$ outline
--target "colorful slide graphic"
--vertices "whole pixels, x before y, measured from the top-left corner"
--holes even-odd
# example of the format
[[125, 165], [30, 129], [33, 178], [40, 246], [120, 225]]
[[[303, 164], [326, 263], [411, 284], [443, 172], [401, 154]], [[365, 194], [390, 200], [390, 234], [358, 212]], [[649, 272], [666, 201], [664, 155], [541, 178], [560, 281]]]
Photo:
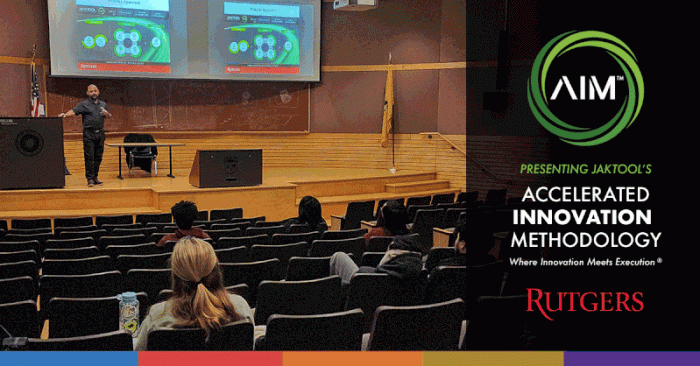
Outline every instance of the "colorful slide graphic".
[[218, 46], [224, 56], [226, 73], [299, 74], [301, 40], [299, 31], [302, 20], [300, 16], [300, 8], [296, 6], [269, 4], [254, 4], [226, 2], [224, 6], [223, 22], [228, 23], [224, 28], [220, 38]]
[[101, 0], [76, 0], [77, 14], [74, 42], [79, 42], [76, 51], [79, 70], [159, 73], [170, 73], [171, 51], [169, 6], [167, 2], [150, 2], [146, 4], [136, 4], [131, 7], [119, 7]]

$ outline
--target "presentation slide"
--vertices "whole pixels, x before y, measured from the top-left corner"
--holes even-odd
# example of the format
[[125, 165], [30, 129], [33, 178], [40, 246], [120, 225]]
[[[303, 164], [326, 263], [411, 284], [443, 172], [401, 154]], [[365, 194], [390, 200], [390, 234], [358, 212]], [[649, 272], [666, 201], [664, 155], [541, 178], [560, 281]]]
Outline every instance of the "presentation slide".
[[162, 73], [170, 73], [170, 35], [169, 0], [133, 1], [97, 0], [76, 0], [76, 19], [75, 35], [81, 46], [77, 54], [78, 68], [82, 70], [93, 70]]
[[208, 0], [48, 0], [51, 55], [51, 75], [59, 77], [123, 77], [179, 79], [293, 81], [320, 82], [320, 0], [248, 0], [244, 1]]

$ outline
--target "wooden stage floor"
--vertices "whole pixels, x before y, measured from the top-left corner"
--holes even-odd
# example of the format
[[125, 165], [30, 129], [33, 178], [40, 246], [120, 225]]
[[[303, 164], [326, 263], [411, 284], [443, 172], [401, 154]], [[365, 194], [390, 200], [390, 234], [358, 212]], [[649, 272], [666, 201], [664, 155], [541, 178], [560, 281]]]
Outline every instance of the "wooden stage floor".
[[318, 197], [322, 204], [324, 217], [329, 219], [331, 215], [344, 214], [348, 201], [373, 200], [405, 196], [409, 193], [387, 193], [386, 184], [429, 181], [436, 179], [436, 172], [399, 170], [393, 174], [388, 170], [272, 167], [263, 169], [263, 184], [259, 186], [200, 189], [189, 184], [189, 170], [174, 171], [175, 178], [167, 177], [168, 171], [160, 169], [158, 176], [152, 177], [148, 173], [136, 170], [131, 177], [128, 172], [123, 172], [123, 180], [117, 179], [117, 172], [109, 171], [101, 173], [99, 179], [105, 183], [100, 186], [88, 187], [84, 175], [75, 174], [66, 176], [66, 187], [57, 189], [21, 190], [0, 190], [0, 219], [53, 217], [66, 217], [169, 212], [173, 204], [181, 200], [189, 200], [195, 202], [200, 210], [207, 210], [240, 207], [244, 208], [244, 217], [265, 216], [269, 220], [279, 220], [297, 215], [299, 199], [307, 195]]

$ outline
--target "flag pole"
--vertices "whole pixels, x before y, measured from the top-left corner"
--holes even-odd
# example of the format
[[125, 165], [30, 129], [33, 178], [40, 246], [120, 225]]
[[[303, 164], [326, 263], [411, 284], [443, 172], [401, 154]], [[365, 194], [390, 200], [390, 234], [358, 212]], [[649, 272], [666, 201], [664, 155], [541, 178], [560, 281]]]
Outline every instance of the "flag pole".
[[[395, 122], [394, 113], [392, 113], [392, 122], [391, 126], [392, 136], [392, 167], [390, 170], [391, 173], [394, 174], [396, 173], [395, 160]], [[392, 57], [391, 56], [391, 51], [389, 54], [389, 72], [393, 72], [391, 61]], [[393, 81], [392, 83], [392, 89], [393, 87]], [[392, 96], [393, 94], [393, 89], [392, 91]]]

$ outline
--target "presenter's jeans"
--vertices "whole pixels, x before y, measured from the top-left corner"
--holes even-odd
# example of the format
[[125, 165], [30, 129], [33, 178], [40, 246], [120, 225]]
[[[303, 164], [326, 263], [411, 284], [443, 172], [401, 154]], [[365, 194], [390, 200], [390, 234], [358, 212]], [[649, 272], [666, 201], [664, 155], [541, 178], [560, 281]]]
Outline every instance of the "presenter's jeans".
[[104, 150], [105, 134], [103, 130], [96, 131], [84, 130], [83, 133], [83, 142], [85, 165], [85, 175], [87, 180], [93, 180], [97, 179]]

